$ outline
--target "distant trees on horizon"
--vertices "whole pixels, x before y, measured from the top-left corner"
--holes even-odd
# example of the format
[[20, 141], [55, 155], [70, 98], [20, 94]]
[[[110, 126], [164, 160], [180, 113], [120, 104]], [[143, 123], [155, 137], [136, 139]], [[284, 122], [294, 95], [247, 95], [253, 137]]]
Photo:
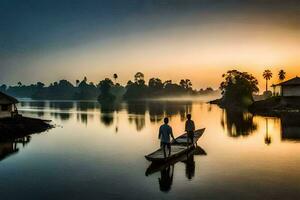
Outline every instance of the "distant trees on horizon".
[[102, 80], [97, 84], [88, 81], [87, 77], [84, 77], [83, 80], [76, 80], [74, 86], [69, 80], [62, 80], [52, 83], [48, 86], [41, 82], [37, 82], [36, 84], [24, 85], [20, 82], [15, 86], [0, 85], [0, 91], [1, 91], [20, 98], [44, 99], [51, 100], [102, 100], [111, 101], [115, 99], [121, 99], [130, 100], [146, 98], [154, 98], [170, 96], [187, 95], [200, 95], [209, 94], [215, 91], [210, 87], [204, 89], [196, 90], [192, 88], [192, 82], [188, 79], [184, 79], [180, 80], [179, 84], [175, 83], [170, 80], [163, 81], [158, 78], [150, 78], [147, 84], [146, 83], [144, 74], [138, 71], [134, 76], [134, 80], [129, 80], [125, 86], [123, 86], [117, 83], [118, 74], [113, 74], [114, 83], [109, 77]]

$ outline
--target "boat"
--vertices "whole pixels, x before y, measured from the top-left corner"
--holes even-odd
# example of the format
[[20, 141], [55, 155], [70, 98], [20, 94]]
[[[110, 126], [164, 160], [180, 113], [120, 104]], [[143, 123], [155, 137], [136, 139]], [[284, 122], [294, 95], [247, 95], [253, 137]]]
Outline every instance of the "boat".
[[207, 154], [204, 149], [203, 150], [200, 146], [196, 146], [196, 147], [192, 149], [184, 154], [182, 154], [179, 156], [169, 160], [165, 162], [152, 162], [145, 172], [145, 175], [148, 176], [152, 174], [162, 170], [171, 165], [174, 165], [179, 162], [183, 162], [187, 160], [188, 160], [189, 157], [194, 156], [206, 156]]
[[[145, 157], [148, 161], [157, 162], [165, 162], [173, 159], [178, 157], [187, 152], [188, 152], [196, 147], [193, 145], [187, 144], [187, 133], [185, 133], [181, 135], [174, 140], [171, 141], [171, 152], [169, 156], [165, 157], [164, 156], [164, 152], [162, 148], [159, 149], [145, 156]], [[194, 143], [196, 143], [203, 134], [205, 130], [205, 128], [201, 129], [199, 129], [194, 132]], [[167, 155], [169, 153], [167, 149], [166, 150]]]

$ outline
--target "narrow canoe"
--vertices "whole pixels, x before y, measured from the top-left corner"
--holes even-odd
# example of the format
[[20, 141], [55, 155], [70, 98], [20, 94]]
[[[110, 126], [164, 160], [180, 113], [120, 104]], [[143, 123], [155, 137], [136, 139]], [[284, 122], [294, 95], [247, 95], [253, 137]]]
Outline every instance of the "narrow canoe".
[[[145, 156], [145, 158], [149, 161], [161, 162], [165, 162], [169, 160], [173, 159], [183, 154], [184, 153], [189, 151], [195, 147], [192, 145], [187, 145], [187, 133], [185, 133], [176, 138], [176, 142], [174, 141], [171, 142], [171, 154], [165, 158], [164, 155], [163, 149], [161, 148], [148, 155]], [[199, 129], [194, 132], [194, 143], [196, 143], [203, 134], [205, 130], [205, 128], [203, 129]], [[167, 155], [169, 153], [167, 149], [166, 150]]]
[[183, 162], [189, 158], [191, 156], [195, 156], [195, 155], [199, 156], [203, 156], [207, 155], [205, 151], [205, 150], [198, 146], [195, 147], [197, 148], [195, 148], [185, 153], [187, 154], [182, 154], [179, 156], [165, 162], [152, 162], [148, 168], [147, 169], [145, 173], [146, 176], [148, 176], [152, 174], [162, 170], [171, 165], [174, 165], [179, 162]]

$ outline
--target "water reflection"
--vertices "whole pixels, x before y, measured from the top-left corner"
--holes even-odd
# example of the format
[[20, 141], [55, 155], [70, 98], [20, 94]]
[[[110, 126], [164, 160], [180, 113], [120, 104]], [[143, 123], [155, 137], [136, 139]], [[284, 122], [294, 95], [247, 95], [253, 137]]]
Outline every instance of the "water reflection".
[[300, 114], [298, 113], [287, 113], [280, 116], [281, 122], [281, 139], [287, 141], [300, 141]]
[[195, 174], [196, 163], [194, 159], [195, 156], [204, 156], [208, 154], [199, 146], [195, 146], [197, 147], [186, 154], [185, 154], [177, 158], [175, 158], [167, 162], [158, 163], [156, 162], [152, 162], [145, 172], [145, 175], [148, 176], [157, 172], [160, 172], [160, 176], [158, 180], [160, 191], [164, 192], [168, 192], [172, 189], [171, 188], [173, 182], [174, 172], [174, 168], [177, 163], [181, 162], [185, 164], [185, 175], [188, 180], [192, 180], [194, 178]]
[[265, 144], [270, 145], [272, 140], [270, 135], [269, 134], [268, 118], [265, 118], [266, 124], [266, 131], [265, 140]]
[[11, 140], [4, 140], [0, 141], [0, 161], [1, 161], [19, 152], [20, 144], [23, 148], [24, 147], [30, 142], [31, 138], [30, 136], [20, 138]]
[[[151, 123], [157, 123], [161, 121], [165, 116], [171, 117], [178, 115], [180, 116], [181, 121], [185, 121], [186, 114], [192, 111], [192, 101], [178, 102], [173, 102], [171, 103], [166, 101], [162, 102], [156, 101], [147, 102], [113, 103], [109, 103], [101, 104], [95, 101], [78, 102], [76, 101], [65, 102], [65, 101], [60, 102], [48, 101], [32, 101], [28, 102], [21, 102], [22, 109], [29, 109], [25, 112], [37, 113], [39, 117], [43, 117], [45, 114], [45, 112], [49, 112], [51, 117], [63, 121], [67, 121], [73, 118], [75, 114], [77, 122], [79, 122], [87, 125], [90, 119], [94, 118], [94, 113], [100, 113], [100, 122], [108, 127], [113, 125], [116, 117], [118, 120], [118, 115], [120, 111], [126, 110], [128, 115], [128, 119], [129, 123], [135, 124], [136, 130], [139, 131], [143, 130], [146, 124], [146, 119], [148, 115]], [[116, 132], [119, 130], [116, 124]]]
[[[145, 127], [148, 116], [151, 124], [160, 123], [165, 116], [171, 117], [180, 116], [180, 121], [184, 121], [187, 113], [191, 113], [193, 102], [189, 101], [176, 102], [158, 101], [127, 103], [112, 103], [100, 104], [96, 101], [88, 101], [84, 102], [76, 101], [65, 102], [43, 101], [23, 101], [21, 104], [21, 109], [27, 109], [26, 112], [31, 114], [35, 114], [39, 117], [45, 117], [46, 112], [50, 113], [50, 116], [61, 121], [70, 121], [75, 115], [77, 122], [87, 125], [89, 121], [96, 117], [95, 113], [99, 113], [99, 122], [108, 127], [114, 125], [117, 133], [118, 129], [118, 119], [121, 111], [126, 111], [128, 118], [128, 122], [134, 124], [137, 131], [142, 131]], [[240, 112], [232, 110], [222, 110], [220, 122], [222, 127], [230, 137], [248, 136], [257, 131], [257, 125], [254, 121], [254, 117], [251, 113], [245, 112]], [[291, 141], [300, 141], [300, 114], [294, 113], [286, 113], [277, 117], [281, 122], [281, 130], [282, 140]], [[270, 117], [265, 117], [265, 133], [264, 142], [269, 145], [273, 141], [269, 132], [269, 123]], [[212, 112], [212, 105], [206, 105], [207, 112]], [[200, 108], [202, 111], [204, 104], [200, 103]]]
[[166, 192], [170, 191], [173, 181], [174, 169], [174, 165], [170, 165], [160, 171], [161, 176], [162, 177], [158, 178], [160, 190], [164, 192]]
[[150, 121], [152, 123], [159, 123], [166, 115], [170, 118], [179, 114], [180, 116], [181, 121], [185, 121], [186, 114], [190, 113], [192, 110], [192, 102], [189, 101], [185, 102], [173, 102], [171, 103], [167, 101], [160, 102], [156, 101], [152, 102], [141, 102], [133, 104], [131, 104], [131, 103], [127, 105], [128, 110], [129, 118], [128, 117], [130, 123], [135, 122], [137, 131], [141, 131], [145, 126], [146, 120], [146, 114], [148, 111], [149, 115]]
[[[263, 126], [264, 128], [264, 143], [269, 146], [272, 142], [272, 135], [270, 132], [270, 120], [274, 120], [272, 126], [277, 123], [280, 128], [281, 132], [281, 139], [284, 141], [300, 141], [300, 113], [284, 113], [277, 116], [261, 117], [264, 122]], [[257, 131], [258, 126], [254, 120], [254, 116], [250, 113], [246, 112], [241, 112], [229, 110], [223, 110], [221, 117], [221, 126], [227, 133], [230, 137], [234, 137], [247, 136], [252, 134]]]
[[101, 114], [100, 118], [102, 123], [106, 126], [108, 126], [112, 125], [114, 121], [114, 117], [113, 113], [105, 113]]
[[192, 179], [195, 175], [195, 166], [194, 155], [190, 156], [188, 156], [186, 160], [182, 162], [186, 163], [185, 164], [185, 172], [186, 176], [189, 180], [193, 180]]
[[147, 108], [147, 104], [142, 102], [139, 102], [135, 103], [128, 103], [127, 105], [128, 119], [130, 123], [134, 123], [136, 125], [136, 129], [137, 131], [141, 131], [145, 126], [146, 121], [145, 117]]
[[[60, 185], [68, 185], [74, 189], [67, 194], [72, 196], [77, 186], [88, 182], [92, 183], [80, 190], [83, 199], [88, 194], [92, 194], [89, 198], [101, 195], [104, 199], [117, 198], [136, 199], [142, 197], [156, 199], [169, 198], [164, 193], [169, 192], [171, 196], [179, 198], [226, 199], [237, 197], [248, 199], [259, 199], [267, 196], [271, 198], [293, 199], [299, 192], [298, 182], [300, 175], [297, 171], [299, 147], [295, 141], [300, 141], [300, 117], [294, 114], [271, 117], [254, 116], [248, 113], [225, 111], [216, 106], [195, 102], [163, 102], [129, 103], [101, 105], [97, 102], [73, 102], [67, 104], [68, 109], [63, 109], [59, 106], [46, 102], [42, 104], [34, 103], [24, 103], [21, 109], [24, 114], [33, 113], [32, 117], [36, 117], [37, 112], [43, 111], [45, 119], [52, 119], [54, 123], [63, 125], [63, 128], [52, 129], [48, 137], [41, 136], [39, 140], [30, 143], [30, 151], [21, 151], [9, 143], [2, 146], [7, 155], [13, 155], [19, 150], [19, 155], [10, 157], [8, 162], [0, 164], [3, 170], [3, 176], [9, 173], [9, 177], [3, 179], [3, 191], [10, 191], [6, 180], [10, 179], [11, 183], [20, 182], [20, 174], [16, 172], [14, 159], [25, 158], [30, 165], [23, 172], [33, 177], [47, 177], [48, 182], [52, 184], [50, 194], [61, 189]], [[157, 130], [164, 116], [171, 115], [171, 123], [175, 134], [181, 133], [184, 127], [184, 118], [186, 112], [191, 112], [197, 126], [207, 128], [207, 132], [201, 141], [210, 152], [208, 159], [195, 157], [199, 154], [186, 155], [173, 162], [161, 165], [151, 164], [146, 172], [147, 177], [137, 171], [145, 170], [145, 160], [143, 156], [158, 147]], [[37, 191], [45, 191], [49, 188], [40, 188], [43, 184], [36, 179], [30, 179], [23, 183], [33, 188], [25, 194], [33, 194]], [[260, 185], [262, 191], [266, 191], [263, 196], [248, 190], [248, 185]], [[57, 184], [57, 178], [51, 175], [47, 176], [53, 167], [61, 174], [61, 184]], [[44, 163], [42, 170], [36, 172], [35, 168], [30, 168], [37, 163]], [[34, 156], [43, 146], [43, 152], [50, 152], [41, 156]], [[70, 118], [60, 121], [64, 113], [68, 113]], [[18, 190], [23, 189], [23, 185], [17, 184]], [[292, 194], [287, 196], [281, 191], [287, 191]], [[65, 170], [67, 166], [72, 166], [72, 170]], [[223, 193], [218, 192], [222, 186]], [[114, 130], [120, 131], [115, 135]], [[121, 191], [118, 195], [114, 191]], [[5, 167], [10, 172], [4, 171]], [[269, 145], [267, 149], [265, 142]], [[138, 189], [142, 187], [143, 191]]]
[[234, 137], [247, 136], [253, 133], [257, 129], [257, 125], [253, 120], [253, 115], [250, 113], [231, 110], [222, 110], [221, 124], [224, 130], [226, 130], [229, 136]]
[[162, 121], [162, 120], [164, 117], [164, 111], [161, 106], [160, 104], [151, 102], [148, 104], [149, 109], [150, 121], [150, 122], [154, 123], [158, 123], [158, 122]]

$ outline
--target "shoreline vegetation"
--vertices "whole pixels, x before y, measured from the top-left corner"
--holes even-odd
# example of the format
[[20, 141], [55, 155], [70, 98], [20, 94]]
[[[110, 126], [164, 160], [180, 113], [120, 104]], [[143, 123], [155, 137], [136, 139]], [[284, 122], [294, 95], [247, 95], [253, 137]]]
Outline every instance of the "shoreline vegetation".
[[[258, 91], [258, 82], [256, 78], [250, 74], [246, 72], [242, 72], [235, 70], [231, 70], [222, 75], [224, 79], [220, 86], [222, 96], [220, 99], [216, 99], [209, 102], [211, 104], [215, 104], [222, 108], [233, 111], [238, 112], [248, 111], [254, 115], [273, 116], [279, 116], [285, 113], [300, 113], [300, 97], [296, 96], [291, 96], [287, 97], [283, 96], [273, 96], [272, 92], [268, 90], [268, 81], [272, 78], [272, 73], [269, 69], [264, 71], [263, 76], [266, 81], [266, 88], [265, 92], [261, 95], [257, 95]], [[284, 81], [286, 72], [284, 70], [280, 70], [278, 74], [279, 80]]]
[[33, 134], [37, 133], [41, 133], [46, 131], [54, 127], [55, 126], [51, 125], [49, 120], [45, 120], [33, 118], [25, 117], [19, 115], [13, 118], [6, 118], [0, 119], [0, 139], [1, 141], [6, 140], [20, 138]]
[[0, 85], [0, 91], [1, 91], [17, 98], [30, 98], [34, 100], [98, 100], [101, 102], [110, 102], [123, 100], [127, 100], [129, 101], [134, 100], [151, 99], [167, 97], [171, 97], [189, 96], [194, 97], [200, 95], [208, 95], [219, 94], [220, 90], [215, 90], [210, 87], [198, 90], [192, 88], [192, 82], [188, 79], [182, 79], [179, 83], [175, 83], [171, 80], [162, 81], [160, 78], [150, 78], [147, 84], [143, 73], [139, 72], [134, 75], [134, 80], [129, 80], [125, 86], [122, 85], [117, 82], [118, 77], [117, 73], [113, 75], [114, 81], [109, 78], [102, 80], [97, 84], [88, 81], [88, 80], [85, 76], [83, 80], [76, 80], [76, 84], [74, 86], [69, 80], [62, 80], [52, 83], [48, 86], [41, 82], [37, 82], [36, 84], [24, 85], [20, 82], [15, 86]]
[[251, 106], [249, 106], [248, 110], [252, 113], [260, 115], [265, 115], [276, 116], [282, 113], [300, 113], [300, 98], [298, 97], [271, 97], [264, 100], [254, 102]]
[[229, 109], [227, 110], [243, 111], [247, 109], [254, 101], [253, 94], [258, 92], [259, 90], [258, 85], [258, 81], [255, 77], [250, 74], [246, 72], [242, 72], [235, 70], [230, 70], [221, 76], [224, 78], [220, 85], [220, 88], [222, 96], [220, 99], [217, 99], [209, 102], [209, 103], [218, 105], [222, 108]]

